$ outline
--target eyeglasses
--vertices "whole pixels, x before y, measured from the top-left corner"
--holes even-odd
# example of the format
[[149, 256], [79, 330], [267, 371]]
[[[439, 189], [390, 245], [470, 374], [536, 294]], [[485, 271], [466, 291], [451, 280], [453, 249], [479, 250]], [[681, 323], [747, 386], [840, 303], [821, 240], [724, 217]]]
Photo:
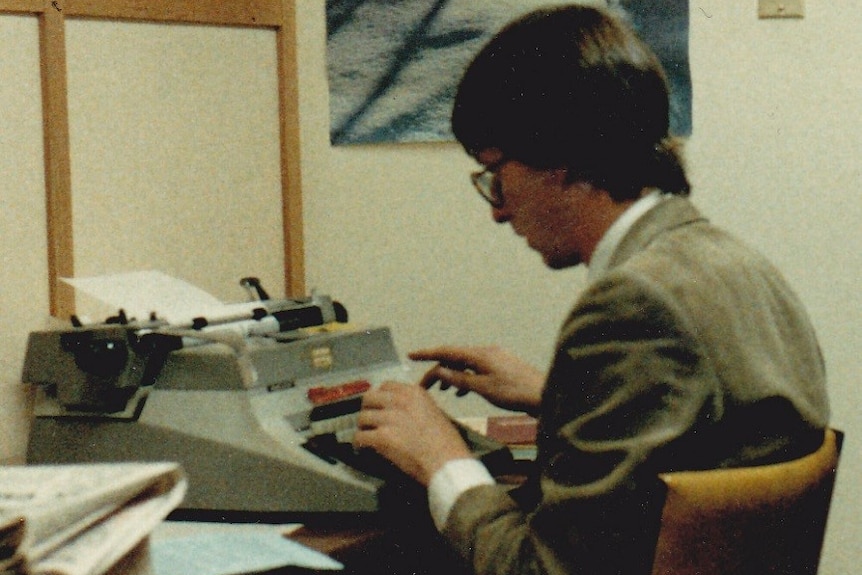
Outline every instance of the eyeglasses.
[[503, 158], [487, 166], [483, 170], [471, 173], [470, 178], [473, 185], [481, 197], [485, 200], [494, 208], [502, 208], [505, 202], [502, 192], [502, 187], [497, 178], [497, 172], [508, 160]]

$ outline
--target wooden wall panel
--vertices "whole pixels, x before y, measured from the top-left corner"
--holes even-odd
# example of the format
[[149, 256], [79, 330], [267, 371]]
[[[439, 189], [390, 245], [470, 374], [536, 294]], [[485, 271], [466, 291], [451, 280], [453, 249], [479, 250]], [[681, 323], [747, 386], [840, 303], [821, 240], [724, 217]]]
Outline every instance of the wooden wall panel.
[[234, 0], [230, 1], [170, 0], [155, 1], [149, 0], [62, 0], [62, 9], [66, 16], [75, 16], [123, 19], [227, 25], [237, 25], [279, 27], [284, 25], [282, 3], [277, 0]]
[[74, 275], [74, 257], [70, 163], [68, 103], [66, 72], [65, 19], [77, 17], [274, 28], [277, 32], [279, 52], [278, 65], [282, 176], [282, 203], [284, 234], [285, 287], [289, 296], [299, 296], [305, 293], [302, 233], [301, 176], [299, 165], [299, 149], [298, 99], [296, 89], [295, 14], [294, 0], [147, 0], [0, 0], [0, 13], [37, 14], [40, 20], [41, 68], [42, 73], [48, 242], [48, 262], [51, 315], [65, 318], [74, 313], [74, 293], [58, 279]]

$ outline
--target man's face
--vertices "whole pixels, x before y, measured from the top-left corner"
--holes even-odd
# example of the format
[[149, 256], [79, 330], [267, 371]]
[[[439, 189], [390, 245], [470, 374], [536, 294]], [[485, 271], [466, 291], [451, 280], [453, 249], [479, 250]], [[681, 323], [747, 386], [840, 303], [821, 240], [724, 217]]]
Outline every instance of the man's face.
[[536, 169], [515, 160], [507, 160], [499, 149], [491, 148], [479, 154], [478, 159], [484, 166], [495, 166], [496, 184], [502, 197], [502, 203], [498, 206], [492, 206], [492, 218], [499, 223], [508, 223], [516, 234], [524, 238], [529, 246], [541, 255], [546, 265], [554, 269], [574, 266], [586, 261], [591, 250], [585, 251], [589, 244], [585, 242], [588, 230], [589, 196], [595, 190], [586, 184], [567, 182], [565, 169]]

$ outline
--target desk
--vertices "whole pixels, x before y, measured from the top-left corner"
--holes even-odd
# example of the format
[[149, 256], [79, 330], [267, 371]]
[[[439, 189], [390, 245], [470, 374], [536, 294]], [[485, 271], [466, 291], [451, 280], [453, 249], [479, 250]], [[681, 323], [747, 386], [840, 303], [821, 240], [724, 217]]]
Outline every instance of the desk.
[[348, 566], [364, 561], [367, 557], [376, 555], [376, 551], [386, 551], [378, 548], [385, 547], [385, 533], [383, 529], [375, 526], [331, 527], [316, 527], [303, 525], [288, 535], [289, 538], [329, 556]]
[[465, 575], [472, 573], [435, 529], [429, 531], [419, 526], [412, 528], [405, 524], [401, 527], [373, 525], [367, 526], [352, 526], [343, 528], [330, 526], [320, 527], [306, 525], [290, 534], [290, 538], [311, 548], [323, 552], [344, 564], [346, 573], [353, 575]]

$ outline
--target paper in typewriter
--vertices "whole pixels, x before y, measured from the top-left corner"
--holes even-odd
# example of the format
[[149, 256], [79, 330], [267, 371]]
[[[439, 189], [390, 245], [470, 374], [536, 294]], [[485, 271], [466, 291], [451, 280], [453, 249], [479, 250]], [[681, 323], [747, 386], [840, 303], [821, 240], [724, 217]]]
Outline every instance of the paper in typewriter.
[[112, 313], [116, 313], [119, 309], [125, 310], [126, 316], [144, 320], [154, 313], [161, 319], [173, 325], [181, 324], [197, 317], [216, 319], [229, 316], [251, 308], [260, 303], [250, 302], [238, 304], [226, 304], [204, 290], [185, 281], [154, 270], [145, 270], [98, 276], [79, 278], [62, 278], [77, 290], [108, 306]]

